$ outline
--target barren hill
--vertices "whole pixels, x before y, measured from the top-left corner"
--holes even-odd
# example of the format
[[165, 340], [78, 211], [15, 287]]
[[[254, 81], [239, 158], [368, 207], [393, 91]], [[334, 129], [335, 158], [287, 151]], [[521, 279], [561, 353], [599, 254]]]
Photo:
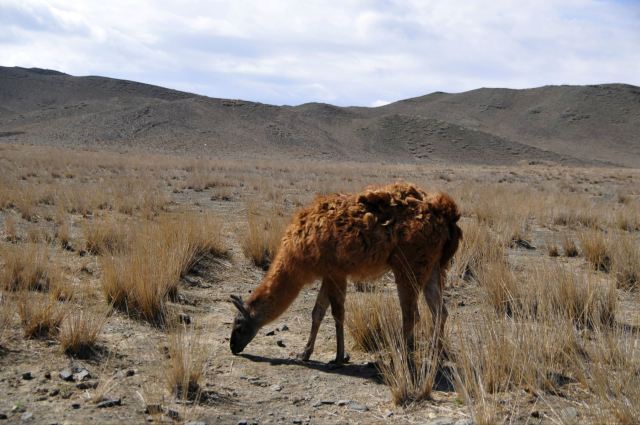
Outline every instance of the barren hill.
[[506, 164], [522, 161], [549, 161], [566, 164], [640, 166], [640, 87], [615, 84], [591, 86], [551, 86], [525, 90], [491, 89], [485, 88], [457, 94], [435, 93], [376, 108], [344, 107], [315, 103], [294, 106], [276, 106], [246, 101], [211, 98], [140, 83], [101, 77], [77, 77], [49, 70], [0, 67], [0, 142], [28, 143], [196, 153], [217, 157], [274, 157], [393, 162]]

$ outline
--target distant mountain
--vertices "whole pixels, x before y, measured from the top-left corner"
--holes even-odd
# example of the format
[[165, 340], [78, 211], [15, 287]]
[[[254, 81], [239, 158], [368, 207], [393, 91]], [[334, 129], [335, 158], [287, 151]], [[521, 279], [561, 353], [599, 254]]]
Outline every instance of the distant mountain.
[[377, 108], [341, 107], [318, 103], [310, 103], [297, 106], [276, 106], [240, 100], [217, 99], [140, 83], [103, 77], [77, 77], [50, 70], [0, 67], [0, 142], [99, 147], [120, 150], [141, 150], [194, 153], [224, 158], [275, 157], [339, 160], [438, 163], [509, 164], [521, 161], [542, 161], [578, 165], [612, 165], [640, 167], [640, 87], [619, 84], [587, 86], [552, 86], [521, 90], [483, 88], [458, 94], [436, 93], [401, 101]]

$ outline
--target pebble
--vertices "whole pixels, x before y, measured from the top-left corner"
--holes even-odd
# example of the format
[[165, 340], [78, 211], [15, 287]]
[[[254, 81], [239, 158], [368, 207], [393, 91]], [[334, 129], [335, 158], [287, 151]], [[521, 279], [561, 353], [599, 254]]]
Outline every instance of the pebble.
[[74, 403], [71, 405], [72, 409], [80, 409], [81, 406], [80, 403]]
[[24, 421], [24, 422], [33, 420], [33, 413], [29, 412], [24, 412], [21, 416], [21, 420]]
[[59, 372], [59, 377], [64, 381], [72, 381], [73, 379], [73, 373], [70, 369], [66, 368]]
[[45, 379], [51, 379], [51, 375], [52, 376], [50, 372], [46, 372], [44, 375]]
[[280, 347], [286, 347], [285, 342], [284, 344], [284, 340], [280, 339], [279, 338], [276, 342], [276, 344]]
[[302, 419], [294, 419], [293, 418], [292, 423], [297, 424], [302, 424], [303, 420], [302, 422]]
[[452, 418], [443, 417], [439, 417], [427, 422], [427, 425], [455, 425], [455, 420]]
[[248, 425], [248, 420], [244, 419], [237, 421], [237, 425]]
[[349, 408], [352, 410], [361, 412], [365, 412], [369, 410], [369, 408], [365, 405], [354, 402], [350, 402], [349, 404]]
[[344, 406], [350, 403], [350, 400], [342, 399], [344, 400], [339, 400], [336, 404], [339, 406]]
[[121, 401], [120, 397], [115, 399], [107, 399], [97, 404], [97, 408], [107, 408], [121, 405]]
[[271, 385], [270, 388], [273, 391], [278, 391], [278, 392], [282, 390], [282, 386], [277, 384], [273, 384], [275, 385]]
[[276, 331], [274, 330], [272, 330], [268, 332], [264, 335], [267, 336], [271, 336], [275, 335]]
[[91, 378], [90, 372], [86, 369], [80, 369], [74, 374], [73, 375], [73, 379], [76, 381], [82, 381]]
[[284, 323], [281, 327], [281, 330], [284, 331], [288, 331], [289, 329], [289, 327], [285, 324]]
[[96, 381], [86, 381], [84, 382], [80, 382], [76, 384], [76, 388], [81, 389], [79, 390], [93, 389], [97, 388], [98, 384], [98, 382]]
[[24, 372], [22, 375], [22, 379], [25, 380], [32, 380], [34, 377], [32, 373], [33, 372]]
[[559, 415], [563, 420], [564, 421], [569, 421], [575, 419], [578, 415], [578, 411], [573, 407], [568, 407], [561, 410]]

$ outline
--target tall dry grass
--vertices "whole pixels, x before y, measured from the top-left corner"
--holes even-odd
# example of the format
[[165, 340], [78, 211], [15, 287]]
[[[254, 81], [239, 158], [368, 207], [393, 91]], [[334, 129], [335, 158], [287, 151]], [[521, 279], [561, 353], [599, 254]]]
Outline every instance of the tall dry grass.
[[409, 351], [403, 337], [400, 307], [397, 298], [389, 294], [377, 293], [357, 293], [350, 297], [347, 305], [346, 326], [354, 342], [354, 348], [374, 353], [377, 358], [377, 366], [385, 383], [389, 387], [393, 401], [397, 405], [405, 406], [429, 399], [432, 393], [438, 367], [439, 352], [432, 326], [431, 316], [424, 302], [420, 303], [421, 316], [414, 330], [415, 346], [413, 351]]
[[204, 377], [205, 368], [208, 358], [207, 350], [202, 341], [202, 336], [199, 331], [182, 326], [177, 326], [168, 337], [169, 357], [165, 365], [165, 372], [166, 384], [168, 389], [173, 396], [181, 399], [194, 400], [199, 398], [202, 388], [202, 381]]
[[222, 223], [216, 216], [209, 214], [183, 213], [170, 216], [163, 216], [157, 221], [144, 223], [132, 228], [124, 253], [102, 257], [101, 262], [103, 270], [102, 287], [107, 300], [117, 308], [135, 316], [154, 322], [161, 323], [164, 318], [166, 300], [177, 296], [179, 278], [187, 273], [195, 263], [207, 254], [222, 255], [226, 252], [222, 239]]
[[69, 297], [68, 288], [58, 265], [50, 260], [49, 247], [37, 244], [29, 243], [2, 248], [3, 269], [0, 273], [0, 287], [9, 291], [26, 290], [49, 291], [57, 297]]
[[131, 230], [128, 224], [111, 219], [84, 223], [83, 228], [87, 251], [94, 255], [109, 254], [115, 254], [123, 252], [129, 245], [128, 240]]
[[64, 353], [81, 358], [88, 358], [94, 353], [99, 336], [107, 320], [109, 311], [105, 308], [97, 308], [92, 310], [85, 304], [69, 312], [62, 323], [58, 335], [58, 340]]
[[241, 241], [241, 246], [244, 254], [249, 259], [257, 266], [262, 268], [267, 269], [277, 253], [286, 228], [287, 220], [280, 211], [275, 208], [265, 208], [256, 203], [249, 203], [247, 207], [247, 229]]
[[58, 299], [48, 294], [42, 294], [25, 291], [21, 291], [17, 296], [17, 309], [25, 338], [41, 338], [50, 337], [57, 334], [64, 319], [68, 311], [67, 307], [61, 304]]
[[0, 290], [0, 347], [6, 346], [13, 324], [13, 319], [15, 312], [14, 307], [14, 303], [9, 300], [9, 295], [2, 290]]

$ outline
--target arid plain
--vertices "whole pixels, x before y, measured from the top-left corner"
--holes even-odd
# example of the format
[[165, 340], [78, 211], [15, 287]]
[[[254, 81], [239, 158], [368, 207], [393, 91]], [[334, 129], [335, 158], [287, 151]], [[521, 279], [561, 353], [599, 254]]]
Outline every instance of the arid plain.
[[[640, 281], [640, 171], [630, 168], [560, 166], [542, 161], [524, 161], [510, 165], [430, 165], [291, 160], [212, 160], [188, 155], [8, 144], [0, 144], [0, 421], [43, 423], [315, 423], [638, 423], [640, 419], [640, 311], [637, 306]], [[450, 314], [445, 336], [448, 358], [437, 363], [429, 351], [429, 326], [419, 328], [425, 350], [416, 350], [421, 370], [412, 379], [394, 358], [400, 315], [393, 277], [389, 275], [348, 286], [346, 329], [350, 363], [338, 368], [328, 363], [335, 354], [335, 334], [330, 314], [325, 318], [311, 362], [294, 360], [305, 344], [318, 285], [306, 287], [290, 309], [275, 322], [265, 327], [239, 357], [229, 351], [229, 337], [235, 312], [228, 299], [231, 294], [246, 296], [260, 281], [291, 214], [318, 194], [360, 190], [371, 184], [410, 181], [429, 191], [446, 190], [461, 207], [464, 239], [449, 271], [445, 298]], [[422, 318], [428, 324], [429, 312], [422, 308]]]

